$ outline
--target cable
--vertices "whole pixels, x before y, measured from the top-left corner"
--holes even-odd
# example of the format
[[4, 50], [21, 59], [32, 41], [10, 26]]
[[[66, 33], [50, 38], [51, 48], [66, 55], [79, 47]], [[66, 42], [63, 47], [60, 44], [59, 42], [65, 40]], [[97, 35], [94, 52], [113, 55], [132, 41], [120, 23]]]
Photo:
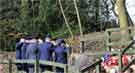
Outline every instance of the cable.
[[80, 35], [82, 39], [83, 37], [82, 25], [80, 19], [79, 11], [78, 10], [76, 0], [72, 0], [74, 1], [74, 6], [76, 10], [78, 22], [80, 30]]
[[70, 33], [72, 39], [74, 37], [73, 34], [73, 33], [70, 27], [65, 15], [64, 12], [61, 2], [61, 0], [59, 0], [59, 3], [61, 11], [65, 21], [67, 27]]

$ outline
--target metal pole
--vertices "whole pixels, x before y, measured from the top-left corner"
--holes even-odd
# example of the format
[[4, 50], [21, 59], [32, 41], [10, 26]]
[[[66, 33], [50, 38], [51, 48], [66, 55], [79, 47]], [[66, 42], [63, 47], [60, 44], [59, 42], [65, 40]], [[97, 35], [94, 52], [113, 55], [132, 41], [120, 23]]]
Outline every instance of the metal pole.
[[68, 67], [67, 64], [64, 68], [64, 73], [68, 73]]
[[65, 21], [66, 27], [67, 25], [68, 30], [70, 33], [72, 40], [74, 36], [73, 37], [73, 33], [71, 29], [67, 19], [64, 13], [64, 11], [62, 5], [61, 0], [59, 0], [59, 3], [61, 11]]
[[[100, 73], [100, 68], [101, 70], [100, 66], [100, 62], [98, 65], [97, 63], [96, 69], [96, 73]], [[98, 59], [97, 60], [98, 62]]]
[[118, 60], [119, 68], [119, 73], [122, 73], [122, 67], [123, 69], [122, 60], [122, 55], [120, 51], [118, 55], [119, 61]]
[[35, 73], [39, 73], [39, 61], [40, 60], [36, 59], [35, 66]]
[[80, 42], [81, 53], [84, 52], [84, 47], [83, 43], [84, 45], [83, 33], [82, 26], [80, 18], [79, 11], [78, 9], [76, 0], [72, 0], [74, 1], [74, 6], [76, 10], [78, 22], [80, 31], [81, 43]]
[[12, 61], [13, 60], [9, 59], [9, 73], [12, 73]]
[[76, 0], [72, 0], [74, 1], [74, 5], [76, 10], [78, 22], [79, 25], [81, 38], [83, 37], [82, 25], [81, 22], [79, 12], [77, 5]]
[[80, 49], [81, 47], [81, 53], [84, 53], [85, 49], [84, 44], [84, 40], [81, 40], [80, 47], [81, 45]]
[[37, 40], [36, 43], [36, 51], [35, 52], [36, 56], [35, 69], [35, 73], [39, 73], [39, 57], [38, 59], [39, 55], [38, 45], [39, 43], [38, 38], [35, 40]]

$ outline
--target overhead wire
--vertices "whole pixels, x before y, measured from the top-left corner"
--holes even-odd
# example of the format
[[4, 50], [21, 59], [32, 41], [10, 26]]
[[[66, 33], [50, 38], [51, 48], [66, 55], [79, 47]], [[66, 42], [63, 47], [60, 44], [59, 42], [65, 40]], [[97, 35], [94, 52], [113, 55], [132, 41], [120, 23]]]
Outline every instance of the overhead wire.
[[76, 0], [73, 0], [75, 9], [76, 11], [78, 23], [80, 31], [80, 50], [81, 48], [80, 53], [83, 53], [85, 51], [84, 48], [84, 38], [83, 34], [81, 21], [80, 18], [79, 11], [77, 7], [77, 3]]
[[80, 31], [80, 35], [82, 39], [83, 38], [83, 34], [81, 21], [80, 19], [79, 10], [78, 11], [76, 0], [72, 0], [74, 1], [74, 6], [76, 10], [78, 23]]
[[59, 1], [60, 9], [64, 18], [66, 26], [67, 26], [69, 33], [70, 31], [71, 38], [75, 37], [73, 35], [73, 33], [68, 22], [63, 9], [62, 5], [61, 0], [57, 0]]

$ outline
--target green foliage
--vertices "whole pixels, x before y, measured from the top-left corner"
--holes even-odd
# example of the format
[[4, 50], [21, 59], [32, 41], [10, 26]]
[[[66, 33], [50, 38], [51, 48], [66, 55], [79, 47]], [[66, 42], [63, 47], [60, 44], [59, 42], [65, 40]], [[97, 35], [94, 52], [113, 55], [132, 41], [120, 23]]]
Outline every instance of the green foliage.
[[[20, 32], [30, 34], [37, 33], [43, 35], [41, 36], [45, 36], [47, 33], [51, 33], [54, 37], [68, 37], [69, 35], [69, 33], [65, 24], [59, 5], [58, 0], [33, 0], [33, 3], [32, 0], [0, 0], [0, 39], [1, 37], [0, 42], [4, 42], [6, 39], [7, 41], [12, 39], [7, 36], [8, 33]], [[82, 24], [83, 31], [84, 33], [88, 33], [94, 31], [98, 31], [101, 29], [104, 29], [109, 26], [113, 26], [107, 24], [113, 22], [105, 19], [109, 19], [109, 11], [107, 2], [96, 0], [77, 0], [77, 3], [79, 11]], [[73, 2], [73, 0], [62, 0], [62, 5], [64, 9], [65, 14], [70, 26], [73, 33], [77, 35], [79, 35], [79, 28], [76, 14], [75, 9]], [[0, 48], [3, 48], [1, 43]], [[102, 23], [102, 28], [100, 26]], [[10, 45], [12, 45], [11, 43]]]

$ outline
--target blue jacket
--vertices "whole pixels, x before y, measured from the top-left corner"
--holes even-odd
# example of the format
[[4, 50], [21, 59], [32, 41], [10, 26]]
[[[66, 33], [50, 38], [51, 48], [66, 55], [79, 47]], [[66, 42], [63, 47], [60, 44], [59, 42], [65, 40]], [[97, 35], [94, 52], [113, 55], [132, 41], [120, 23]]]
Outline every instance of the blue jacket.
[[68, 48], [67, 48], [63, 46], [58, 46], [56, 47], [54, 53], [55, 51], [55, 61], [59, 63], [66, 64], [67, 64], [67, 58]]
[[41, 60], [51, 61], [52, 59], [53, 48], [53, 44], [50, 42], [45, 42], [39, 47], [40, 59]]
[[26, 57], [26, 53], [27, 45], [28, 47], [29, 43], [23, 43], [23, 45], [21, 49], [21, 59], [27, 59]]
[[38, 57], [38, 52], [36, 55], [36, 50], [38, 50], [37, 44], [35, 43], [29, 43], [29, 44], [26, 48], [26, 59], [35, 60], [36, 58], [37, 55]]
[[21, 42], [17, 42], [16, 45], [16, 59], [21, 59], [21, 49], [23, 45], [23, 43]]
[[[26, 52], [26, 46], [29, 44], [27, 43], [17, 42], [16, 45], [16, 59], [21, 59], [19, 60], [26, 59], [26, 54], [25, 56]], [[17, 69], [19, 70], [23, 70], [27, 71], [27, 65], [26, 64], [22, 64], [18, 63], [19, 64], [15, 64], [17, 65]]]

